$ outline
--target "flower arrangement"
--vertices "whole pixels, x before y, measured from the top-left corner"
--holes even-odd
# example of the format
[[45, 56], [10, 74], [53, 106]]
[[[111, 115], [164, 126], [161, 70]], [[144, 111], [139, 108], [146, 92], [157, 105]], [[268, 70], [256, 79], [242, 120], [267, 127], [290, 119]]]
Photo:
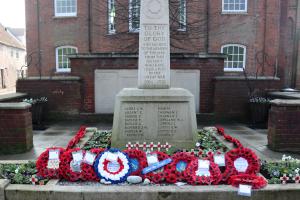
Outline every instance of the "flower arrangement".
[[83, 148], [85, 150], [93, 149], [94, 148], [108, 148], [110, 145], [111, 138], [112, 132], [110, 131], [96, 131], [93, 136], [87, 141]]
[[171, 164], [167, 165], [167, 169], [165, 170], [165, 174], [166, 182], [170, 183], [174, 183], [182, 181], [187, 181], [189, 178], [186, 173], [184, 173], [187, 169], [187, 167], [196, 157], [189, 153], [185, 152], [177, 152], [171, 156], [171, 158], [173, 161]]
[[124, 151], [128, 156], [130, 161], [131, 168], [132, 170], [131, 175], [137, 175], [141, 176], [141, 173], [144, 168], [147, 167], [147, 161], [145, 152], [140, 150], [133, 149], [129, 149]]
[[65, 151], [65, 149], [60, 147], [53, 147], [45, 150], [38, 158], [36, 162], [36, 167], [38, 176], [51, 179], [54, 178], [60, 178], [59, 169], [52, 168], [48, 168], [49, 154], [49, 153], [51, 150], [55, 150], [59, 152], [59, 160], [57, 161], [61, 161], [62, 160], [62, 156]]
[[66, 149], [68, 150], [73, 148], [77, 145], [80, 140], [80, 139], [84, 137], [86, 132], [85, 129], [86, 131], [86, 127], [82, 126], [79, 130], [75, 135], [69, 142]]
[[282, 184], [289, 183], [299, 183], [300, 165], [300, 160], [294, 158], [290, 156], [283, 155], [281, 161], [275, 162], [270, 162], [262, 161], [262, 174], [268, 179], [268, 183], [273, 184], [277, 184], [284, 183]]
[[127, 177], [130, 175], [131, 171], [131, 167], [129, 161], [129, 157], [124, 153], [117, 149], [110, 149], [101, 153], [97, 158], [94, 165], [94, 170], [95, 168], [96, 173], [100, 179], [105, 179], [107, 182], [115, 184], [120, 183], [126, 181]]
[[186, 171], [184, 172], [186, 177], [189, 177], [187, 182], [192, 185], [210, 185], [212, 184], [217, 185], [222, 179], [221, 171], [220, 170], [218, 166], [218, 165], [211, 161], [209, 161], [209, 175], [198, 175], [197, 173], [198, 167], [199, 169], [198, 162], [199, 164], [198, 159], [195, 159], [189, 164]]
[[[32, 178], [34, 175], [35, 177], [37, 172], [36, 165], [34, 162], [27, 162], [29, 163], [21, 164], [0, 164], [0, 178], [7, 179], [9, 179], [11, 184], [32, 184]], [[40, 178], [38, 179], [37, 179], [35, 183], [40, 185], [45, 183], [48, 182], [48, 179], [38, 177]]]
[[[165, 167], [162, 168], [162, 169], [151, 172], [146, 174], [145, 177], [154, 183], [158, 184], [159, 183], [163, 182], [165, 179], [166, 174], [165, 171], [166, 170], [168, 169], [166, 165]], [[170, 157], [167, 154], [159, 151], [155, 151], [150, 153], [151, 154], [157, 155], [157, 157], [158, 161], [162, 161], [167, 159]], [[174, 175], [169, 175], [172, 176]]]
[[270, 103], [271, 99], [266, 97], [264, 97], [258, 96], [260, 97], [251, 97], [249, 100], [250, 103], [261, 103], [266, 104]]
[[81, 148], [74, 148], [76, 149], [71, 149], [66, 151], [62, 154], [61, 161], [59, 167], [59, 172], [60, 176], [66, 180], [73, 182], [76, 181], [83, 179], [83, 172], [81, 166], [82, 162], [78, 161], [80, 162], [75, 163], [75, 161], [73, 157], [73, 152], [77, 152], [82, 151], [82, 155], [84, 155], [85, 151], [80, 149]]
[[228, 183], [235, 187], [239, 187], [240, 184], [249, 185], [253, 186], [252, 187], [252, 189], [260, 189], [266, 186], [267, 185], [267, 181], [264, 177], [255, 175], [245, 174], [238, 174], [240, 175], [235, 175], [230, 177], [228, 181]]
[[41, 97], [39, 98], [33, 98], [27, 99], [23, 99], [23, 103], [24, 102], [28, 103], [32, 105], [39, 103], [44, 103], [48, 102], [48, 101], [47, 97]]
[[[205, 131], [201, 133], [203, 137], [198, 141], [202, 143], [198, 148], [202, 151], [197, 154], [194, 152], [186, 152], [179, 150], [172, 155], [159, 151], [149, 152], [132, 148], [122, 151], [115, 149], [94, 148], [87, 150], [80, 148], [75, 148], [79, 141], [85, 135], [85, 127], [81, 127], [78, 132], [69, 143], [66, 151], [60, 148], [61, 153], [57, 158], [59, 161], [59, 169], [51, 169], [47, 168], [47, 162], [49, 166], [49, 151], [57, 150], [57, 148], [49, 148], [42, 154], [38, 160], [39, 165], [38, 170], [41, 175], [48, 177], [61, 177], [69, 181], [75, 181], [79, 180], [88, 181], [99, 181], [105, 184], [116, 184], [131, 180], [127, 179], [130, 175], [139, 176], [139, 179], [144, 179], [156, 184], [165, 182], [167, 183], [186, 182], [192, 185], [215, 185], [221, 183], [227, 183], [237, 187], [240, 184], [250, 184], [254, 188], [261, 188], [266, 185], [266, 181], [262, 177], [256, 176], [260, 168], [259, 160], [253, 151], [245, 147], [236, 139], [225, 133], [224, 129], [220, 127], [213, 130], [218, 132], [224, 139], [233, 143], [237, 147], [229, 151], [221, 145], [215, 142], [205, 143], [208, 140], [213, 141], [213, 138], [208, 135]], [[111, 132], [97, 132], [98, 134], [93, 138], [95, 143], [101, 137], [98, 133], [104, 133], [105, 141], [101, 144], [109, 146]], [[282, 182], [287, 182], [291, 180], [299, 182], [300, 178], [296, 173], [294, 177], [283, 176], [280, 173]], [[285, 156], [283, 161], [296, 161], [295, 159]], [[90, 155], [90, 161], [86, 162], [87, 155]], [[37, 181], [39, 177], [33, 177], [33, 182]], [[204, 152], [205, 148], [209, 148], [209, 150]], [[207, 128], [206, 132], [211, 132]], [[295, 172], [299, 173], [299, 168]], [[209, 165], [203, 165], [204, 162]]]
[[[92, 163], [92, 165], [88, 163], [83, 162], [81, 165], [81, 168], [83, 172], [82, 179], [86, 181], [99, 181], [99, 178], [96, 173], [94, 169], [94, 163]], [[97, 148], [93, 149], [90, 149], [89, 151], [94, 154], [96, 155], [96, 157], [102, 153], [102, 152], [106, 150], [102, 148]]]

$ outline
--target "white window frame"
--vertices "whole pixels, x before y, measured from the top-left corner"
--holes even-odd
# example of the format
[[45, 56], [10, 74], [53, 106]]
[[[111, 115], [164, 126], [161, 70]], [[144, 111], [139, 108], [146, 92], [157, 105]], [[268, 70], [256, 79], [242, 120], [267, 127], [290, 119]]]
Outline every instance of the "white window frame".
[[[187, 6], [186, 0], [179, 0], [179, 8], [178, 6], [179, 12], [178, 11], [179, 15], [178, 18], [179, 22], [179, 26], [178, 31], [186, 31], [187, 17], [187, 13], [186, 4]], [[183, 15], [181, 15], [181, 11], [182, 1], [183, 3], [183, 7], [184, 5], [183, 11]], [[183, 19], [181, 18], [182, 16], [183, 18]]]
[[[115, 13], [116, 11], [116, 7], [115, 0], [110, 0], [106, 1], [108, 2], [108, 16], [107, 14], [108, 20], [108, 33], [110, 34], [114, 34], [116, 33], [116, 29], [115, 16], [114, 19], [114, 26], [112, 26], [110, 12], [112, 8], [112, 4], [114, 5]], [[116, 16], [116, 13], [115, 14]]]
[[232, 46], [235, 47], [243, 48], [244, 50], [243, 65], [243, 67], [241, 68], [227, 68], [226, 69], [225, 64], [228, 58], [226, 58], [226, 60], [224, 62], [224, 71], [227, 72], [225, 71], [232, 72], [241, 72], [245, 69], [246, 63], [247, 51], [247, 47], [245, 45], [237, 44], [225, 44], [227, 45], [223, 45], [221, 48], [221, 53], [223, 53], [224, 48]]
[[248, 0], [245, 0], [245, 9], [243, 10], [236, 10], [234, 7], [234, 10], [225, 10], [225, 4], [224, 0], [222, 0], [222, 13], [247, 13], [248, 7]]
[[68, 45], [66, 46], [62, 46], [56, 47], [55, 51], [56, 63], [56, 72], [71, 72], [71, 69], [69, 65], [69, 68], [59, 68], [58, 52], [60, 49], [69, 48], [74, 48], [76, 50], [76, 54], [78, 52], [78, 48], [74, 46], [70, 46]]
[[77, 12], [78, 8], [77, 0], [75, 0], [76, 11], [75, 12], [65, 13], [58, 13], [57, 10], [57, 1], [59, 0], [54, 0], [54, 4], [55, 16], [58, 17], [75, 17], [77, 16]]
[[[129, 0], [129, 32], [139, 32], [140, 28], [141, 27], [137, 28], [133, 28], [132, 25], [132, 12], [133, 8], [132, 3], [133, 0]], [[141, 7], [141, 1], [140, 3], [140, 9]]]

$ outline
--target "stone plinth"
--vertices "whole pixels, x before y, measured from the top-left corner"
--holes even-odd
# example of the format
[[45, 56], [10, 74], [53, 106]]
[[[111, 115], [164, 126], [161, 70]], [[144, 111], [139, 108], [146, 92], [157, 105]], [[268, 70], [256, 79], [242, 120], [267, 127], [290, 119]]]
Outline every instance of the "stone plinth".
[[268, 134], [268, 147], [273, 150], [276, 151], [300, 152], [300, 100], [283, 100], [276, 99], [271, 102], [272, 106], [269, 113]]
[[159, 142], [163, 143], [167, 142], [177, 148], [184, 148], [186, 149], [195, 147], [197, 132], [196, 117], [194, 99], [193, 95], [187, 90], [179, 88], [163, 89], [147, 89], [125, 88], [117, 96], [116, 100], [114, 118], [112, 140], [112, 147], [125, 148], [125, 145], [129, 142], [138, 142], [142, 143]]

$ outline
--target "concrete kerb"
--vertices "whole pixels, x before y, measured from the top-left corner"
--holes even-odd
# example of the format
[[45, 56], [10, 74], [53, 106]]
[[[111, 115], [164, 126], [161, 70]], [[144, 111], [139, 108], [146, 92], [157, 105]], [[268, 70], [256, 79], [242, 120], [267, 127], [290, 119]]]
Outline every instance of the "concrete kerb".
[[[47, 199], [51, 200], [58, 199], [65, 200], [73, 199], [71, 200], [110, 199], [131, 199], [156, 200], [160, 199], [173, 200], [182, 199], [186, 200], [203, 199], [212, 199], [216, 200], [220, 199], [224, 200], [239, 199], [243, 199], [245, 198], [237, 195], [237, 191], [238, 189], [228, 185], [204, 186], [181, 186], [181, 187], [173, 185], [169, 186], [146, 186], [140, 185], [124, 186], [114, 185], [108, 186], [104, 185], [96, 186], [66, 186], [58, 185], [59, 179], [51, 180], [44, 186], [34, 185], [10, 184], [8, 180], [0, 179], [0, 200], [34, 200]], [[275, 184], [273, 185], [269, 185], [265, 188], [260, 190], [254, 190], [251, 199], [257, 200], [264, 199], [280, 200], [285, 199], [297, 199], [297, 196], [300, 196], [300, 184], [287, 184], [285, 185]], [[0, 163], [27, 163], [23, 160], [21, 161], [15, 160], [17, 161], [5, 161]]]
[[[176, 186], [98, 186], [63, 186], [48, 184], [44, 186], [20, 185], [15, 185], [9, 184], [5, 190], [5, 197], [9, 200], [38, 200], [42, 199], [81, 200], [100, 199], [104, 200], [119, 199], [133, 199], [154, 200], [159, 199], [176, 200], [182, 199], [186, 200], [213, 199], [215, 200], [220, 199], [224, 200], [239, 199], [243, 199], [245, 198], [237, 195], [237, 191], [238, 189], [231, 186], [224, 185], [218, 186], [184, 186], [180, 187]], [[292, 184], [288, 184], [286, 185], [270, 185], [263, 189], [253, 191], [251, 199], [257, 200], [266, 199], [278, 200], [287, 199], [296, 199], [300, 194], [300, 185]]]
[[10, 184], [10, 181], [6, 179], [0, 179], [0, 200], [5, 200], [5, 191], [6, 187]]

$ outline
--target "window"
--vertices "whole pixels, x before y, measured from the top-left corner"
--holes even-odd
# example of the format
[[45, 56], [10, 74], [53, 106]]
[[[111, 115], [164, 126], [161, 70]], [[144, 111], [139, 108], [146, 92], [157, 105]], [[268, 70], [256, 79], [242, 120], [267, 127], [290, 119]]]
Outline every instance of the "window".
[[247, 12], [247, 0], [222, 0], [223, 4], [222, 7], [222, 11], [225, 12]]
[[179, 0], [179, 30], [184, 31], [186, 31], [186, 0]]
[[57, 72], [70, 72], [70, 61], [68, 57], [67, 57], [68, 55], [77, 53], [77, 49], [76, 47], [68, 46], [64, 46], [56, 48], [56, 66]]
[[132, 32], [138, 32], [140, 27], [140, 0], [130, 0], [129, 5], [129, 31]]
[[14, 53], [12, 49], [11, 52], [11, 57], [14, 57]]
[[115, 9], [115, 0], [108, 0], [108, 32], [110, 33], [114, 33], [116, 32], [115, 25], [115, 18], [116, 14]]
[[16, 56], [17, 60], [19, 57], [19, 53], [20, 52], [16, 51]]
[[246, 55], [246, 47], [242, 45], [234, 44], [223, 45], [221, 52], [228, 55], [226, 56], [228, 56], [224, 63], [224, 70], [227, 71], [243, 71], [244, 67], [245, 69]]
[[55, 0], [55, 16], [76, 16], [77, 14], [77, 0]]

